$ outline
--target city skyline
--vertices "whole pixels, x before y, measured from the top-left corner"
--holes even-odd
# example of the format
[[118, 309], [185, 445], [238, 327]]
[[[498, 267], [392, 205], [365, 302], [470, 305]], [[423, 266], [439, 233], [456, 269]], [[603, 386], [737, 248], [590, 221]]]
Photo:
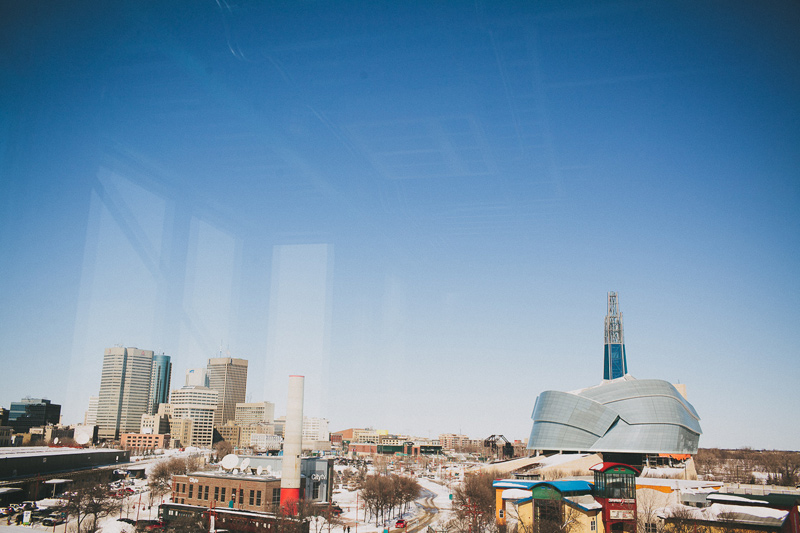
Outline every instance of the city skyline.
[[800, 6], [797, 2], [745, 3], [488, 2], [416, 3], [266, 3], [244, 0], [235, 3], [90, 5], [11, 3], [1, 6], [0, 106], [0, 406], [30, 395], [61, 404], [64, 421], [79, 421], [100, 384], [104, 349], [120, 343], [170, 355], [174, 390], [185, 372], [218, 355], [249, 360], [246, 401], [274, 401], [276, 414], [285, 412], [288, 375], [305, 375], [305, 413], [330, 420], [331, 429], [373, 425], [423, 437], [446, 433], [525, 439], [531, 431], [534, 400], [544, 390], [571, 391], [602, 381], [607, 292], [620, 294], [627, 372], [638, 379], [659, 379], [685, 386], [703, 430], [699, 446], [800, 449], [800, 429], [790, 422], [800, 407], [795, 385], [800, 379], [800, 83]]

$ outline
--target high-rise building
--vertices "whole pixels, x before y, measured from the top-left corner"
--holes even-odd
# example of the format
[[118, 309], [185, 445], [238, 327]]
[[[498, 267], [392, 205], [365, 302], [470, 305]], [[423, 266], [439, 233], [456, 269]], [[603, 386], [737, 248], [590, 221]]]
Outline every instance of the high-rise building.
[[608, 311], [605, 320], [604, 372], [604, 380], [610, 380], [619, 378], [627, 374], [627, 366], [623, 332], [623, 325], [622, 314], [619, 310], [617, 292], [608, 292]]
[[[329, 429], [329, 422], [326, 418], [310, 417], [304, 416], [302, 420], [302, 427], [301, 431], [302, 437], [302, 445], [304, 450], [330, 450], [330, 445], [331, 435]], [[285, 430], [287, 423], [286, 417], [278, 417], [272, 425], [273, 431], [276, 435], [285, 436]], [[381, 438], [378, 434], [376, 442], [382, 442]]]
[[262, 423], [272, 424], [274, 421], [274, 403], [263, 401], [265, 402], [247, 403], [237, 403], [235, 407], [235, 423], [239, 425]]
[[208, 373], [206, 368], [195, 368], [186, 370], [185, 379], [185, 386], [195, 386], [208, 387]]
[[8, 417], [8, 425], [12, 427], [15, 433], [26, 433], [33, 427], [37, 427], [59, 423], [61, 406], [57, 404], [53, 404], [50, 400], [46, 399], [25, 397], [19, 402], [11, 402]]
[[84, 421], [84, 425], [97, 425], [97, 414], [98, 410], [99, 396], [93, 396], [89, 398], [88, 410], [85, 412]]
[[104, 356], [97, 413], [98, 436], [102, 439], [119, 439], [120, 433], [135, 433], [139, 431], [141, 420], [141, 415], [149, 412], [150, 402], [151, 381], [153, 368], [153, 351], [134, 348], [115, 347], [106, 349]]
[[209, 388], [193, 386], [185, 386], [171, 392], [170, 403], [172, 413], [171, 426], [176, 426], [176, 421], [183, 419], [191, 420], [191, 435], [181, 440], [183, 446], [208, 447], [212, 446], [214, 421], [218, 403], [218, 392]]
[[328, 419], [315, 417], [303, 417], [303, 423], [302, 432], [303, 440], [316, 441], [329, 441], [330, 439], [329, 423]]
[[247, 378], [248, 361], [243, 359], [224, 357], [226, 358], [209, 358], [207, 370], [209, 387], [219, 393], [217, 408], [214, 417], [214, 426], [222, 426], [229, 420], [234, 420], [236, 404], [245, 402]]
[[162, 354], [153, 356], [148, 414], [157, 414], [159, 404], [168, 402], [170, 390], [172, 366], [170, 356]]

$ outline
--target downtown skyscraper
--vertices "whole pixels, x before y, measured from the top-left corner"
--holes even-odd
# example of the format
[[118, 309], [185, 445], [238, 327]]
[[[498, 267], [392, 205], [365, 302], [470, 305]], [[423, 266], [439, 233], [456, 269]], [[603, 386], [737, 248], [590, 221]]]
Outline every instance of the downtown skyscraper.
[[170, 391], [172, 366], [170, 356], [162, 354], [158, 354], [153, 356], [151, 379], [149, 406], [148, 414], [157, 414], [159, 404], [164, 403], [168, 403]]
[[209, 358], [207, 367], [208, 387], [219, 392], [217, 408], [214, 417], [214, 427], [222, 426], [229, 420], [235, 420], [236, 403], [245, 403], [247, 378], [248, 361], [243, 359], [224, 357], [222, 358]]
[[171, 377], [171, 365], [169, 356], [163, 355], [154, 356], [153, 350], [144, 350], [133, 347], [115, 347], [105, 349], [99, 396], [97, 403], [97, 412], [98, 438], [118, 440], [122, 433], [139, 433], [142, 415], [151, 413], [154, 407], [157, 411], [158, 403], [166, 403]]

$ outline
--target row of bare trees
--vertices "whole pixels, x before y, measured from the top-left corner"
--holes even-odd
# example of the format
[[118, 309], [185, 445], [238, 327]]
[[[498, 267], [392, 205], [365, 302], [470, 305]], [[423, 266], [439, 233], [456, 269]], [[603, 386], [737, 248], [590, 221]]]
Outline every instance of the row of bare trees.
[[393, 518], [398, 511], [401, 515], [410, 503], [419, 495], [421, 488], [416, 479], [406, 476], [379, 474], [366, 475], [360, 488], [360, 492], [365, 504], [365, 521], [369, 512], [369, 518], [374, 518], [377, 527], [381, 521]]
[[[800, 451], [755, 450], [748, 448], [732, 449], [706, 448], [699, 450], [694, 460], [698, 474], [709, 476], [721, 481], [740, 483], [764, 483], [776, 485], [794, 486], [800, 482]], [[756, 477], [758, 473], [764, 474], [760, 477]]]
[[75, 517], [77, 521], [77, 530], [83, 532], [92, 532], [97, 530], [97, 523], [102, 518], [116, 513], [121, 508], [121, 499], [111, 492], [107, 484], [93, 480], [87, 480], [73, 484], [68, 498], [61, 499], [58, 505], [51, 508], [53, 512], [62, 513], [64, 517]]

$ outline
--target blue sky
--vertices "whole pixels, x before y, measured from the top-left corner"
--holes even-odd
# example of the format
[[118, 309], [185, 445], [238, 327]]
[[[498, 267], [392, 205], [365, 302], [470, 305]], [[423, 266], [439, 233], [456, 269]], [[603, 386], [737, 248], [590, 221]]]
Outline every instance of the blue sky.
[[429, 437], [446, 432], [527, 438], [535, 397], [545, 389], [574, 390], [601, 381], [606, 291], [618, 290], [624, 318], [629, 370], [633, 376], [685, 383], [704, 430], [701, 446], [799, 449], [800, 313], [800, 102], [800, 8], [795, 2], [573, 2], [277, 2], [222, 2], [112, 5], [7, 2], [0, 4], [0, 342], [0, 405], [38, 395], [62, 404], [66, 422], [78, 421], [98, 388], [103, 349], [117, 344], [161, 351], [173, 356], [173, 386], [220, 351], [250, 360], [248, 397], [275, 402], [278, 415], [284, 412], [288, 374], [306, 374], [306, 415], [329, 417], [332, 430], [368, 426]]

